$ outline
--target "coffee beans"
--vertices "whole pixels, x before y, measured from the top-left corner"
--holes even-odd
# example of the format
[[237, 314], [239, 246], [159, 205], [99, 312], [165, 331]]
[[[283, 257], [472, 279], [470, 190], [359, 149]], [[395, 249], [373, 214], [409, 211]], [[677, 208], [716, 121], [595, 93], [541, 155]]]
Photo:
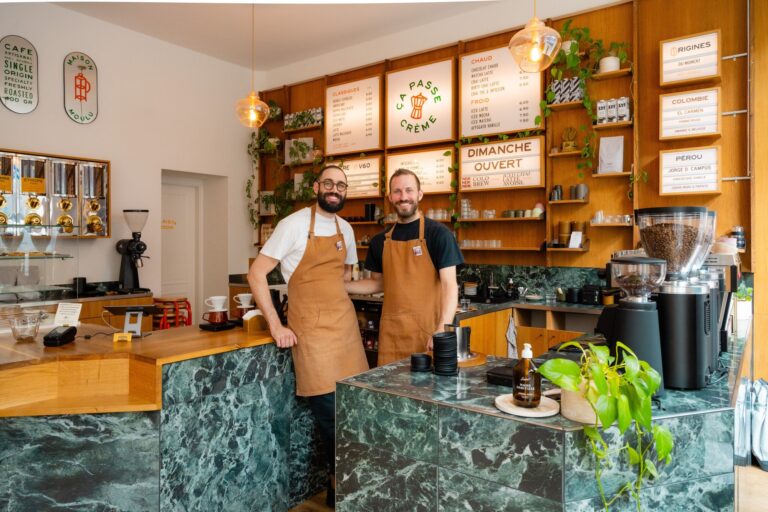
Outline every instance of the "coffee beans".
[[688, 225], [669, 223], [662, 223], [648, 226], [640, 230], [642, 244], [648, 256], [667, 260], [667, 273], [679, 273], [683, 266], [690, 261], [698, 245], [697, 240], [698, 230]]

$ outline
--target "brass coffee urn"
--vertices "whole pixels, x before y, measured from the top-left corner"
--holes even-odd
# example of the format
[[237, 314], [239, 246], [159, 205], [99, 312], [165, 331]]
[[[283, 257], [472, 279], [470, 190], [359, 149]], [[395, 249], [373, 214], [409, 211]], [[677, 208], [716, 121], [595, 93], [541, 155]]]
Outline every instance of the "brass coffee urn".
[[108, 222], [107, 216], [109, 211], [108, 198], [109, 183], [106, 165], [102, 163], [89, 163], [79, 163], [80, 172], [82, 197], [81, 212], [81, 236], [107, 236]]
[[47, 195], [46, 172], [47, 161], [45, 158], [26, 155], [21, 155], [19, 158], [20, 170], [19, 219], [24, 226], [22, 229], [34, 236], [46, 236], [50, 234], [49, 229], [49, 199]]
[[80, 218], [78, 214], [79, 210], [77, 170], [77, 162], [62, 160], [51, 160], [52, 189], [51, 216], [53, 228], [59, 236], [75, 236], [79, 234], [79, 224]]

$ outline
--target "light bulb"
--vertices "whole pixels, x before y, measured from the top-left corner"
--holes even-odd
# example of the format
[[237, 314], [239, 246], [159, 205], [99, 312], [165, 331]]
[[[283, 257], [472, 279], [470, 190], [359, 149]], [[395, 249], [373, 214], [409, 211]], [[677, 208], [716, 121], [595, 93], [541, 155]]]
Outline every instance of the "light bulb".
[[538, 44], [534, 43], [533, 42], [530, 52], [529, 56], [529, 60], [533, 62], [538, 62], [541, 60], [542, 54], [541, 50]]
[[249, 109], [249, 118], [251, 122], [253, 122], [255, 121], [257, 117], [256, 112], [254, 108], [250, 108], [252, 109]]

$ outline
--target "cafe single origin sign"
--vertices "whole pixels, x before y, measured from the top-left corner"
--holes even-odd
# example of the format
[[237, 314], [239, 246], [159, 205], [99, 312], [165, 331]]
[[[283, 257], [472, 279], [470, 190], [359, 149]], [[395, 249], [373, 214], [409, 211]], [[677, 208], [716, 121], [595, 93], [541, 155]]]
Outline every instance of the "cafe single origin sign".
[[341, 167], [344, 171], [347, 177], [348, 188], [346, 198], [353, 198], [378, 197], [382, 195], [380, 184], [381, 156], [363, 158], [345, 159], [342, 161], [330, 162], [326, 165], [335, 165]]
[[660, 46], [660, 53], [661, 69], [660, 78], [661, 86], [678, 85], [682, 83], [694, 82], [716, 78], [720, 76], [721, 53], [719, 44], [720, 36], [720, 30], [712, 31], [669, 40], [661, 41]]
[[453, 58], [426, 65], [387, 73], [387, 144], [389, 148], [452, 140], [454, 135], [454, 114], [453, 103], [454, 85]]
[[678, 150], [660, 151], [660, 195], [709, 194], [715, 194], [720, 193], [720, 148], [715, 146]]
[[98, 93], [97, 70], [96, 63], [87, 55], [80, 52], [72, 52], [64, 58], [64, 108], [69, 118], [80, 124], [87, 124], [93, 122], [98, 114]]
[[419, 178], [421, 189], [425, 194], [436, 193], [449, 193], [453, 191], [451, 185], [452, 180], [453, 146], [403, 153], [387, 154], [387, 184], [396, 170], [401, 169], [407, 169], [415, 173]]
[[0, 99], [5, 107], [15, 113], [24, 114], [34, 111], [38, 103], [38, 56], [36, 50], [32, 44], [21, 36], [9, 35], [0, 39], [0, 51], [2, 51], [3, 72], [2, 79], [2, 93]]
[[660, 112], [659, 118], [660, 122], [660, 140], [680, 139], [716, 135], [720, 135], [721, 128], [720, 123], [721, 118], [720, 103], [720, 87], [703, 89], [679, 93], [661, 95], [659, 104]]
[[478, 190], [528, 188], [540, 188], [544, 186], [543, 170], [544, 166], [544, 156], [542, 150], [545, 139], [541, 136], [527, 138], [511, 139], [501, 142], [489, 144], [462, 146], [460, 157], [460, 190]]

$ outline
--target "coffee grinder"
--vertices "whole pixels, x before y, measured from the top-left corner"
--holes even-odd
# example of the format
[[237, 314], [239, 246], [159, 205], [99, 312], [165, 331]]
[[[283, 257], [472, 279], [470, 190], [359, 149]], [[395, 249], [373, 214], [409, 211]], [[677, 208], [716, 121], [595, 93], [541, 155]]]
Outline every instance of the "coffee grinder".
[[[664, 280], [666, 273], [666, 262], [662, 259], [634, 256], [612, 258], [611, 263], [612, 280], [625, 292], [626, 297], [620, 300], [618, 306], [606, 306], [600, 316], [595, 331], [603, 334], [612, 346], [618, 341], [628, 346], [638, 358], [645, 361], [663, 377], [665, 368], [662, 357], [659, 318], [659, 312], [656, 304], [650, 300], [650, 295]], [[664, 387], [662, 382], [657, 392], [658, 396], [663, 395]]]
[[709, 253], [714, 242], [716, 227], [716, 212], [708, 210], [702, 249], [697, 255], [690, 271], [688, 280], [692, 284], [699, 284], [707, 286], [709, 291], [710, 312], [709, 316], [711, 325], [709, 330], [710, 344], [710, 372], [717, 371], [720, 351], [719, 328], [719, 315], [721, 303], [721, 294], [719, 276], [715, 273], [711, 273], [701, 268]]
[[79, 206], [77, 182], [77, 165], [74, 161], [60, 160], [51, 160], [52, 190], [51, 212], [52, 224], [57, 227], [59, 236], [73, 236], [79, 234]]
[[147, 221], [149, 210], [141, 209], [131, 209], [129, 210], [123, 210], [125, 220], [132, 232], [132, 239], [127, 239], [119, 240], [116, 245], [117, 252], [122, 255], [119, 277], [119, 281], [122, 289], [132, 291], [144, 290], [139, 287], [138, 267], [143, 267], [142, 259], [148, 257], [143, 255], [147, 248], [145, 242], [141, 241], [141, 232]]
[[704, 241], [707, 228], [707, 210], [703, 207], [659, 207], [635, 210], [636, 223], [639, 228], [641, 242], [648, 256], [665, 260], [667, 264], [667, 280], [661, 285], [657, 298], [659, 317], [662, 360], [664, 371], [664, 383], [667, 388], [690, 389], [700, 389], [705, 386], [713, 365], [710, 332], [712, 324], [711, 319], [710, 291], [707, 285], [689, 282], [688, 277], [696, 258], [704, 248]]

